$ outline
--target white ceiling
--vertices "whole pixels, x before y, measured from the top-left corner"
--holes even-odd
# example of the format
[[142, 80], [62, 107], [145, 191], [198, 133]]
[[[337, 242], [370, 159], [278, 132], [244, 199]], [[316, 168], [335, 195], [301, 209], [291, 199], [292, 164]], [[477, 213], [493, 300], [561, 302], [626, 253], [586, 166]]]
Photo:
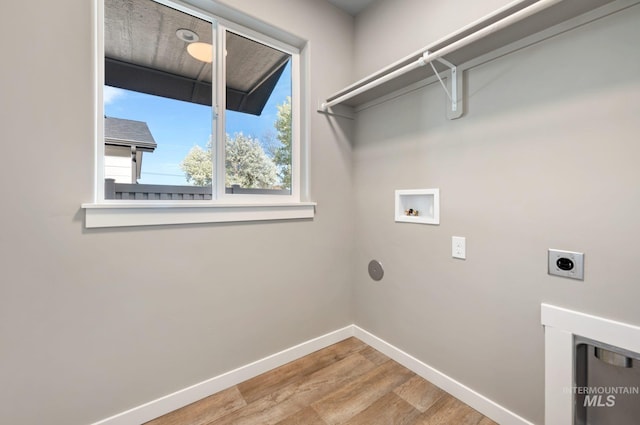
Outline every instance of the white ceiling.
[[370, 4], [377, 0], [328, 0], [329, 2], [342, 9], [354, 16], [363, 10]]

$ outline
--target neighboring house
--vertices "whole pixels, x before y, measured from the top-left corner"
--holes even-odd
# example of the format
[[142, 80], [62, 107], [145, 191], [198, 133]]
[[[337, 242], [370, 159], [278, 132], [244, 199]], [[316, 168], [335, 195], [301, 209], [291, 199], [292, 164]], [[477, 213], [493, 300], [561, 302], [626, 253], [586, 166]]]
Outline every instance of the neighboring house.
[[109, 117], [105, 117], [105, 124], [104, 128], [105, 140], [105, 179], [114, 179], [116, 183], [136, 183], [141, 176], [142, 161], [144, 152], [153, 152], [157, 145], [146, 123], [145, 122]]

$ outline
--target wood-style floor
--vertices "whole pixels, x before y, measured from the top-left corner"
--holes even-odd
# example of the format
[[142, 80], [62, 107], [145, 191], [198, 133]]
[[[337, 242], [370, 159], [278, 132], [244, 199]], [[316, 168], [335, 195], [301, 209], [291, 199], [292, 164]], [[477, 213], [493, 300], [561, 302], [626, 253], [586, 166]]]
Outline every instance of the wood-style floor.
[[380, 425], [429, 425], [442, 424], [465, 425], [498, 425], [489, 419], [399, 364], [354, 337], [345, 340], [266, 373], [149, 422], [146, 425]]

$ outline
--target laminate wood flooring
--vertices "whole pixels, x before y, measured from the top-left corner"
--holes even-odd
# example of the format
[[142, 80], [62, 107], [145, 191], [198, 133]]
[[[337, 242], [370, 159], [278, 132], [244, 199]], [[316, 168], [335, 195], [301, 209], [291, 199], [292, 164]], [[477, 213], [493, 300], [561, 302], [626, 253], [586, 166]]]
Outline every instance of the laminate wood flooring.
[[149, 422], [146, 425], [445, 425], [498, 425], [491, 420], [356, 338], [350, 338], [318, 351]]

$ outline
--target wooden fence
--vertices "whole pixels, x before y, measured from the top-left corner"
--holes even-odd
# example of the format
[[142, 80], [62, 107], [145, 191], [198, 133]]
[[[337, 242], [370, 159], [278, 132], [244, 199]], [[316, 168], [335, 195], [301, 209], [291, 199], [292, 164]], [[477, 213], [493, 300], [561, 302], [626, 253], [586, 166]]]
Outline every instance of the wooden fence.
[[[105, 179], [105, 199], [132, 200], [212, 200], [212, 190], [211, 186], [186, 186], [164, 185], [134, 184], [116, 183], [114, 179]], [[289, 189], [264, 189], [242, 188], [238, 185], [234, 185], [226, 188], [226, 194], [250, 194], [273, 195], [290, 195]]]

